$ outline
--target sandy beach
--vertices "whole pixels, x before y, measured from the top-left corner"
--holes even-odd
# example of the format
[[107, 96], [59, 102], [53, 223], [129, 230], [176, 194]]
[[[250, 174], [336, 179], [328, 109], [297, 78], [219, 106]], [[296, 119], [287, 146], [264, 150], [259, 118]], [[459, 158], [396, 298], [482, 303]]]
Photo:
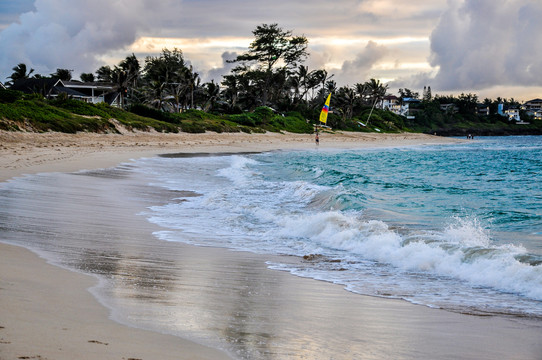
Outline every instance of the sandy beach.
[[[122, 135], [85, 133], [73, 134], [51, 133], [38, 134], [32, 133], [20, 133], [0, 131], [0, 181], [24, 174], [55, 171], [62, 172], [113, 166], [123, 161], [164, 153], [229, 152], [248, 152], [295, 149], [315, 149], [314, 135], [308, 134], [285, 134], [271, 133], [261, 134], [227, 133], [219, 134], [210, 132], [202, 134], [162, 134], [154, 132], [126, 132]], [[319, 148], [352, 148], [398, 146], [455, 142], [459, 140], [420, 134], [406, 134], [321, 133]]]
[[[165, 242], [158, 251], [174, 256], [183, 266], [183, 297], [186, 313], [175, 321], [186, 322], [207, 321], [224, 330], [224, 337], [250, 341], [250, 329], [230, 328], [220, 320], [228, 311], [239, 317], [258, 317], [268, 333], [276, 335], [269, 341], [277, 343], [286, 351], [279, 357], [249, 357], [296, 359], [318, 358], [411, 359], [542, 359], [542, 323], [536, 319], [465, 315], [411, 304], [403, 301], [368, 297], [347, 292], [341, 286], [314, 280], [296, 277], [288, 273], [267, 269], [268, 257], [246, 253], [184, 245], [175, 247]], [[124, 325], [114, 321], [110, 309], [102, 304], [88, 290], [96, 287], [98, 281], [95, 277], [74, 272], [52, 265], [27, 249], [0, 243], [0, 359], [223, 359], [240, 357], [217, 348], [200, 344], [179, 336], [167, 335]], [[107, 168], [134, 159], [168, 153], [226, 153], [315, 148], [314, 137], [310, 135], [280, 134], [162, 134], [154, 133], [94, 134], [22, 133], [0, 132], [0, 182], [27, 174]], [[459, 140], [419, 134], [324, 134], [320, 136], [320, 148], [361, 148], [449, 143]], [[134, 228], [132, 236], [151, 237], [154, 225], [135, 225], [130, 218], [114, 218], [117, 227]], [[254, 284], [250, 297], [245, 293], [247, 285]], [[279, 343], [285, 338], [291, 339], [289, 344]], [[201, 286], [206, 282], [216, 286]]]

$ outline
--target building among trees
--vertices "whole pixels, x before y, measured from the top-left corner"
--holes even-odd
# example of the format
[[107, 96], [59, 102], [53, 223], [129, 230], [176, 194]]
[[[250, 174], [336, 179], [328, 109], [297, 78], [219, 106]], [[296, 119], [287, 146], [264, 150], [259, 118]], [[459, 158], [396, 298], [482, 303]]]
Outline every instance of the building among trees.
[[99, 83], [87, 83], [75, 81], [64, 81], [54, 78], [22, 78], [14, 81], [10, 89], [20, 91], [29, 94], [37, 93], [47, 98], [54, 98], [64, 94], [71, 98], [95, 104], [97, 103], [104, 102], [110, 105], [119, 106], [119, 94], [112, 85]]

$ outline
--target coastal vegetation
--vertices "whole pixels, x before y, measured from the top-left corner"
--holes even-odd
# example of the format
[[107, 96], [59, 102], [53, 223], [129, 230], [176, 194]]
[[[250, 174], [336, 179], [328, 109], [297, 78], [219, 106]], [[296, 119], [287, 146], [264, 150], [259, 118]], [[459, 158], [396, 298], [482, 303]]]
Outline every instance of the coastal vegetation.
[[312, 132], [313, 128], [299, 113], [276, 114], [269, 107], [260, 107], [249, 113], [219, 115], [192, 109], [179, 113], [166, 112], [139, 104], [130, 106], [125, 110], [103, 103], [91, 104], [66, 97], [59, 97], [52, 99], [46, 99], [40, 95], [32, 94], [28, 95], [18, 91], [0, 90], [0, 130], [17, 131], [21, 130], [38, 132], [53, 131], [72, 133], [83, 131], [89, 132], [118, 133], [122, 128], [132, 130], [167, 132], [178, 132], [201, 133], [206, 131], [223, 132], [244, 132], [285, 131], [297, 133], [307, 133]]
[[[80, 77], [82, 82], [108, 85], [117, 94], [115, 103], [108, 105], [104, 103], [92, 104], [71, 99], [69, 93], [50, 94], [36, 91], [32, 95], [10, 90], [0, 90], [0, 128], [9, 130], [54, 131], [73, 132], [82, 131], [117, 132], [119, 124], [130, 129], [150, 129], [167, 132], [202, 132], [206, 131], [227, 132], [252, 132], [271, 131], [312, 132], [325, 98], [331, 92], [332, 100], [327, 125], [334, 129], [370, 132], [398, 132], [405, 131], [435, 133], [442, 135], [542, 134], [542, 121], [524, 112], [520, 116], [524, 123], [518, 124], [496, 111], [499, 104], [519, 107], [519, 103], [513, 99], [486, 99], [481, 103], [475, 94], [432, 96], [430, 88], [421, 96], [409, 89], [400, 89], [395, 106], [403, 107], [409, 101], [407, 112], [399, 114], [385, 107], [383, 100], [390, 96], [388, 86], [375, 79], [339, 87], [325, 69], [310, 69], [303, 63], [309, 55], [307, 51], [308, 40], [303, 36], [296, 36], [274, 24], [263, 24], [253, 31], [254, 39], [247, 52], [229, 60], [234, 66], [219, 84], [212, 81], [204, 83], [180, 49], [165, 49], [157, 56], [149, 56], [142, 62], [133, 53], [115, 66], [102, 66], [93, 73], [83, 73]], [[72, 82], [72, 70], [59, 68], [56, 72], [47, 76], [36, 74], [23, 63], [15, 66], [7, 84], [8, 88], [21, 79], [41, 79], [52, 78]], [[486, 113], [480, 114], [480, 108], [487, 109]]]

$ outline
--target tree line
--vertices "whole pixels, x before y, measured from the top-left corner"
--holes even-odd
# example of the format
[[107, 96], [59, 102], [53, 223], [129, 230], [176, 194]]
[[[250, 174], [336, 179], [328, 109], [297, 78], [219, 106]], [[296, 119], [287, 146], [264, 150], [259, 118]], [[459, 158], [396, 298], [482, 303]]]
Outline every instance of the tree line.
[[[316, 119], [327, 94], [333, 93], [331, 125], [340, 128], [348, 127], [354, 118], [369, 120], [373, 110], [387, 94], [389, 87], [376, 79], [355, 83], [351, 86], [338, 87], [331, 74], [324, 69], [310, 69], [304, 63], [308, 56], [308, 39], [304, 36], [296, 36], [291, 31], [282, 29], [276, 24], [262, 24], [253, 31], [254, 39], [246, 52], [229, 61], [235, 65], [229, 74], [225, 75], [219, 84], [213, 81], [202, 83], [200, 76], [185, 58], [181, 49], [163, 49], [158, 56], [148, 56], [141, 62], [133, 53], [115, 66], [102, 66], [93, 73], [80, 74], [81, 81], [111, 84], [120, 95], [120, 104], [123, 108], [136, 104], [143, 104], [166, 112], [179, 112], [189, 109], [198, 109], [211, 113], [234, 114], [264, 106], [270, 107], [278, 112], [297, 111], [306, 118]], [[428, 117], [445, 117], [438, 105], [451, 102], [458, 107], [460, 113], [475, 113], [478, 102], [477, 95], [461, 93], [460, 97], [432, 95], [430, 88], [425, 88], [422, 97], [423, 103], [421, 117], [423, 121], [434, 121]], [[35, 71], [22, 63], [14, 67], [7, 86], [20, 79], [30, 78]], [[50, 77], [72, 81], [72, 70], [58, 68]], [[419, 98], [419, 94], [408, 89], [399, 89], [399, 98]], [[496, 104], [504, 99], [491, 100], [486, 98], [484, 102], [496, 112]], [[43, 78], [42, 74], [34, 74], [33, 78]], [[512, 98], [508, 103], [516, 103]]]
[[[284, 30], [276, 24], [262, 24], [253, 31], [254, 39], [247, 52], [228, 62], [236, 64], [232, 71], [223, 77], [221, 83], [211, 82], [202, 83], [201, 78], [185, 58], [181, 49], [165, 49], [157, 56], [148, 56], [142, 61], [132, 54], [113, 67], [107, 65], [99, 68], [93, 73], [81, 73], [80, 80], [84, 82], [95, 82], [111, 84], [121, 94], [121, 106], [125, 107], [131, 104], [144, 104], [164, 111], [175, 112], [196, 108], [209, 112], [236, 113], [262, 106], [268, 106], [280, 112], [297, 111], [305, 113], [321, 109], [323, 99], [331, 92], [336, 94], [333, 105], [339, 115], [345, 119], [354, 116], [354, 102], [360, 102], [369, 105], [374, 104], [386, 94], [387, 87], [375, 79], [349, 87], [339, 87], [325, 69], [309, 69], [304, 63], [309, 54], [307, 50], [308, 42], [306, 37], [293, 35], [291, 31]], [[72, 70], [60, 68], [48, 76], [34, 74], [34, 70], [22, 63], [15, 66], [7, 84], [8, 86], [19, 79], [52, 77], [67, 81], [72, 80]]]

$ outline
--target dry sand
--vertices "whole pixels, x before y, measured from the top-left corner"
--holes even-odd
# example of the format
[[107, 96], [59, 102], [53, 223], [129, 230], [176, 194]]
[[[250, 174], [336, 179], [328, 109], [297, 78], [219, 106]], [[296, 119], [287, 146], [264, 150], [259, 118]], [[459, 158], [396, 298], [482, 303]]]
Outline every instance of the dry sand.
[[[109, 319], [108, 312], [86, 289], [97, 283], [93, 277], [71, 272], [48, 264], [27, 250], [0, 243], [0, 359], [214, 359], [229, 358], [225, 353], [179, 338], [123, 326]], [[261, 312], [267, 311], [269, 319], [300, 316], [306, 328], [316, 327], [311, 316], [329, 313], [340, 321], [345, 347], [343, 352], [348, 353], [348, 344], [354, 342], [366, 359], [386, 359], [386, 348], [398, 358], [425, 358], [442, 359], [512, 359], [542, 359], [542, 326], [539, 321], [463, 315], [412, 305], [404, 302], [364, 297], [345, 292], [340, 286], [292, 276], [286, 273], [268, 270], [263, 263], [255, 271], [270, 283], [279, 282], [282, 291], [277, 300], [281, 305], [270, 310], [262, 303]], [[72, 135], [50, 133], [38, 134], [0, 132], [0, 182], [24, 174], [54, 171], [61, 172], [108, 167], [130, 159], [175, 152], [228, 152], [315, 148], [313, 136], [286, 134], [178, 134], [128, 133], [121, 135], [80, 134]], [[453, 142], [458, 140], [415, 134], [386, 135], [374, 134], [322, 134], [320, 148], [349, 148]], [[193, 256], [206, 256], [217, 249], [196, 249]], [[324, 338], [327, 331], [334, 331], [334, 326], [327, 326], [318, 335]], [[248, 254], [230, 252], [228, 256], [240, 259]], [[304, 358], [300, 352], [287, 358]], [[397, 346], [407, 353], [391, 351]], [[308, 342], [318, 340], [307, 338]]]

